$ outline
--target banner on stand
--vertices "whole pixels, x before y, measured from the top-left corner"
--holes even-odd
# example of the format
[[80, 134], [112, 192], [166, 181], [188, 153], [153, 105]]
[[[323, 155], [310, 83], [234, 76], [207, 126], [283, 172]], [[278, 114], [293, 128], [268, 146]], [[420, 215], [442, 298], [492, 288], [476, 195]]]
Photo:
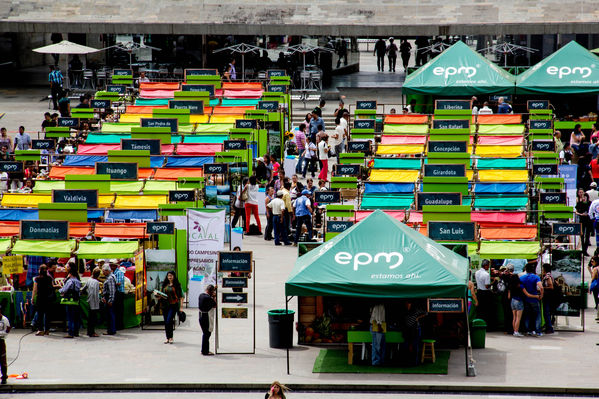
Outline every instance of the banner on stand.
[[208, 284], [212, 284], [216, 285], [216, 264], [218, 257], [218, 252], [223, 250], [225, 233], [225, 210], [221, 209], [187, 209], [188, 237], [188, 263], [189, 285], [188, 289], [189, 299], [189, 305], [192, 307], [198, 307], [198, 298]]
[[144, 250], [140, 249], [135, 255], [135, 314], [138, 315], [142, 313], [144, 307], [143, 304], [145, 295], [144, 284]]
[[550, 298], [556, 315], [565, 316], [580, 316], [583, 303], [582, 300], [582, 251], [578, 250], [570, 250], [566, 251], [560, 250], [552, 250], [551, 254], [552, 260], [552, 275], [558, 289], [554, 291], [554, 298]]

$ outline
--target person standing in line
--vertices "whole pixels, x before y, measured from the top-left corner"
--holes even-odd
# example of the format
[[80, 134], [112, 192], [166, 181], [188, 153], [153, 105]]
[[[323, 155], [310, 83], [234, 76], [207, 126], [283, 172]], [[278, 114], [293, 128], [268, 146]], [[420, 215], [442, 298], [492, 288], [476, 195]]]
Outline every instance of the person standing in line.
[[305, 163], [304, 168], [302, 172], [303, 178], [306, 178], [308, 169], [311, 173], [313, 179], [315, 177], [316, 165], [316, 154], [317, 148], [313, 141], [308, 137], [306, 137], [306, 147], [304, 151], [304, 155]]
[[394, 38], [390, 36], [389, 41], [389, 45], [388, 45], [386, 50], [388, 58], [389, 64], [389, 72], [395, 72], [395, 71], [398, 49], [397, 45], [394, 42]]
[[265, 199], [265, 214], [267, 222], [264, 235], [265, 240], [269, 241], [273, 239], [272, 232], [273, 234], [273, 216], [271, 208], [268, 207], [268, 205], [274, 198], [274, 187], [267, 187]]
[[115, 262], [110, 262], [110, 267], [116, 283], [116, 294], [115, 301], [113, 305], [114, 310], [115, 314], [116, 324], [116, 329], [121, 330], [125, 327], [123, 326], [124, 314], [124, 307], [125, 285], [125, 275], [119, 264]]
[[383, 304], [377, 304], [371, 309], [370, 322], [370, 329], [372, 337], [372, 345], [371, 364], [374, 366], [379, 366], [383, 365], [385, 358], [385, 334], [387, 330], [385, 308]]
[[386, 53], [387, 48], [385, 42], [382, 38], [379, 38], [377, 42], [375, 44], [373, 55], [377, 57], [377, 64], [378, 72], [384, 72], [385, 55]]
[[399, 51], [401, 55], [404, 71], [407, 75], [407, 70], [411, 53], [412, 47], [410, 43], [409, 43], [407, 39], [403, 39], [401, 42], [400, 46]]
[[7, 130], [5, 127], [1, 127], [3, 128], [0, 128], [0, 146], [6, 146], [8, 153], [12, 153], [12, 143], [10, 137], [9, 138], [7, 134]]
[[[581, 225], [581, 241], [583, 254], [586, 256], [589, 256], [588, 252], [588, 248], [590, 245], [590, 238], [592, 230], [592, 223], [589, 216], [589, 208], [591, 203], [590, 198], [588, 191], [585, 193], [583, 189], [579, 188], [577, 192], [577, 202], [575, 206], [575, 211], [576, 219]], [[597, 184], [593, 182], [591, 185], [592, 188], [592, 184]]]
[[339, 164], [339, 160], [340, 156], [339, 155], [343, 149], [343, 141], [345, 134], [345, 130], [341, 121], [344, 118], [338, 117], [335, 120], [336, 127], [334, 132], [329, 136], [330, 140], [329, 142], [332, 147], [334, 147], [334, 154], [330, 154], [331, 156], [335, 156], [337, 164]]
[[10, 323], [8, 319], [4, 314], [4, 309], [0, 306], [0, 364], [1, 380], [1, 384], [3, 385], [7, 384], [8, 372], [7, 361], [6, 344], [5, 339], [11, 329]]
[[249, 180], [248, 177], [243, 177], [241, 184], [238, 186], [234, 203], [234, 211], [235, 213], [231, 225], [234, 229], [235, 228], [240, 217], [242, 220], [242, 226], [245, 230], [246, 228], [245, 202], [242, 198], [246, 197], [241, 195], [244, 188], [247, 184]]
[[69, 263], [67, 266], [68, 274], [63, 286], [59, 291], [65, 302], [67, 325], [67, 334], [65, 338], [79, 337], [79, 322], [80, 318], [79, 311], [79, 301], [81, 286], [80, 279], [76, 267], [74, 263]]
[[553, 334], [554, 332], [552, 321], [554, 301], [555, 297], [554, 295], [557, 289], [555, 281], [551, 273], [551, 264], [546, 263], [542, 265], [542, 270], [543, 302], [543, 311], [545, 334]]
[[103, 286], [102, 301], [105, 307], [107, 331], [104, 335], [116, 335], [116, 325], [114, 303], [115, 305], [116, 293], [117, 290], [115, 277], [109, 265], [105, 264], [102, 268], [102, 274], [106, 277]]
[[39, 274], [34, 280], [33, 292], [32, 294], [35, 302], [35, 306], [37, 314], [37, 331], [36, 336], [49, 335], [50, 329], [50, 311], [56, 297], [52, 278], [48, 275], [47, 266], [43, 263], [39, 269]]
[[490, 290], [491, 286], [491, 281], [489, 272], [490, 264], [489, 260], [486, 259], [482, 261], [481, 268], [475, 273], [475, 277], [477, 285], [477, 293], [479, 305], [477, 315], [478, 313], [479, 318], [483, 319], [490, 328], [491, 322], [490, 309], [492, 301], [492, 294]]
[[316, 108], [312, 113], [312, 118], [310, 122], [310, 138], [314, 140], [316, 140], [316, 138], [320, 130], [324, 131], [325, 129], [325, 124], [323, 119], [316, 113]]
[[520, 327], [524, 306], [524, 298], [525, 294], [520, 279], [517, 274], [513, 273], [513, 265], [509, 264], [507, 267], [509, 272], [506, 277], [508, 296], [510, 303], [510, 307], [512, 311], [512, 321], [513, 337], [524, 337], [520, 332]]
[[305, 134], [306, 126], [304, 123], [300, 124], [297, 132], [295, 135], [295, 141], [297, 149], [298, 157], [298, 161], [295, 170], [296, 174], [302, 173], [304, 166], [304, 153], [306, 146], [306, 140], [307, 138]]
[[312, 239], [312, 215], [313, 211], [311, 205], [310, 196], [311, 198], [311, 192], [305, 188], [301, 193], [301, 197], [296, 200], [294, 204], [295, 208], [296, 224], [296, 231], [294, 245], [297, 246], [303, 225], [305, 224], [308, 234], [308, 238], [310, 242]]
[[87, 323], [87, 333], [89, 337], [98, 337], [98, 335], [95, 331], [95, 327], [98, 319], [100, 304], [100, 287], [99, 278], [101, 271], [97, 266], [92, 272], [92, 276], [87, 281], [81, 292], [86, 293], [88, 302], [90, 308]]
[[180, 310], [183, 305], [183, 295], [181, 286], [176, 276], [174, 271], [169, 271], [165, 279], [162, 284], [162, 293], [166, 295], [166, 297], [162, 297], [163, 312], [165, 327], [166, 339], [165, 344], [173, 344], [173, 336], [175, 316]]
[[204, 293], [200, 294], [198, 299], [199, 315], [199, 323], [201, 327], [203, 335], [202, 336], [202, 342], [201, 351], [202, 355], [207, 356], [215, 355], [209, 351], [209, 342], [211, 334], [213, 330], [216, 304], [216, 289], [214, 285], [208, 285]]
[[541, 279], [535, 274], [536, 264], [534, 263], [528, 263], [525, 268], [526, 273], [520, 277], [521, 282], [524, 289], [528, 294], [524, 299], [524, 317], [525, 327], [528, 335], [539, 337], [543, 335], [541, 331], [541, 316], [540, 301], [543, 297], [543, 289]]
[[272, 210], [273, 218], [274, 238], [276, 247], [281, 245], [281, 238], [286, 245], [291, 245], [288, 236], [286, 225], [284, 224], [283, 217], [286, 208], [285, 203], [283, 199], [284, 192], [280, 189], [276, 194], [276, 198], [269, 202], [270, 203], [266, 206]]
[[24, 126], [20, 126], [19, 131], [17, 135], [15, 135], [14, 144], [14, 149], [17, 150], [28, 150], [30, 149], [32, 144], [30, 135], [29, 134], [25, 132], [25, 130]]
[[328, 159], [329, 147], [327, 143], [328, 141], [328, 136], [323, 136], [318, 145], [318, 153], [319, 159], [321, 163], [321, 170], [318, 177], [321, 180], [328, 181]]
[[60, 94], [62, 91], [62, 86], [64, 78], [58, 67], [55, 68], [52, 64], [49, 67], [50, 72], [49, 73], [48, 81], [50, 85], [52, 101], [53, 101], [53, 109], [58, 111], [58, 102]]
[[250, 231], [250, 225], [251, 215], [253, 215], [259, 230], [262, 231], [260, 218], [259, 215], [258, 204], [257, 200], [259, 187], [258, 188], [257, 180], [255, 174], [249, 178], [248, 183], [244, 187], [242, 193], [245, 193], [247, 196], [245, 203], [246, 233], [247, 235]]

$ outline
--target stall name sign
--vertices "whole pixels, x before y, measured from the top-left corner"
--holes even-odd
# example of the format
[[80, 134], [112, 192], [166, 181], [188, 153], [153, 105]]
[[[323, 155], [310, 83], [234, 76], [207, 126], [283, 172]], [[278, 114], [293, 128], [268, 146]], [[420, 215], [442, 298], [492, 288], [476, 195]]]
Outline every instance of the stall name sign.
[[544, 193], [540, 193], [539, 196], [539, 200], [540, 204], [566, 204], [567, 202], [567, 197], [565, 192], [546, 192]]
[[96, 162], [96, 174], [105, 174], [110, 175], [110, 179], [121, 180], [137, 180], [138, 176], [138, 163], [111, 162]]
[[512, 102], [512, 95], [508, 94], [503, 94], [505, 95], [493, 95], [489, 96], [489, 100], [494, 102], [498, 102], [499, 100], [499, 98], [503, 98], [505, 102]]
[[200, 100], [170, 100], [168, 104], [170, 109], [190, 109], [190, 115], [204, 115], [204, 102]]
[[424, 176], [429, 177], [465, 177], [466, 175], [465, 164], [425, 164]]
[[552, 129], [553, 127], [553, 121], [549, 120], [530, 120], [529, 130], [545, 130]]
[[219, 251], [218, 268], [218, 272], [251, 272], [253, 263], [252, 252], [250, 251]]
[[433, 119], [433, 129], [445, 129], [449, 130], [462, 129], [470, 129], [470, 121], [466, 119], [462, 120], [443, 120]]
[[69, 225], [68, 221], [30, 220], [22, 220], [20, 226], [20, 239], [39, 240], [68, 240], [69, 236]]
[[468, 144], [466, 141], [430, 141], [429, 144], [428, 152], [441, 153], [462, 153], [467, 152]]
[[161, 155], [161, 139], [121, 139], [121, 150], [143, 150], [150, 151], [150, 155]]
[[224, 150], [243, 150], [247, 149], [247, 144], [246, 140], [225, 140], [224, 143]]
[[185, 71], [185, 75], [188, 76], [217, 76], [219, 72], [215, 69], [186, 69]]
[[237, 119], [235, 122], [235, 128], [242, 129], [256, 129], [258, 128], [256, 119]]
[[278, 93], [286, 93], [288, 89], [288, 86], [286, 85], [282, 85], [270, 84], [268, 85], [267, 86], [267, 92]]
[[52, 190], [52, 203], [86, 203], [88, 208], [98, 208], [98, 190], [72, 189], [67, 190]]
[[195, 201], [195, 192], [192, 190], [180, 190], [176, 191], [169, 191], [169, 201], [171, 202], [186, 201]]
[[258, 104], [257, 109], [260, 110], [274, 111], [278, 110], [279, 105], [279, 101], [259, 101]]
[[357, 119], [355, 120], [354, 121], [354, 128], [359, 129], [375, 129], [375, 120], [373, 119]]
[[339, 175], [352, 176], [356, 176], [360, 175], [361, 165], [353, 164], [336, 164], [335, 167], [336, 173]]
[[226, 164], [204, 164], [204, 173], [207, 174], [227, 174], [228, 172], [228, 165]]
[[339, 191], [315, 191], [314, 194], [315, 199], [313, 200], [317, 203], [337, 203], [341, 202], [341, 196]]
[[370, 148], [370, 142], [368, 141], [350, 141], [348, 144], [349, 151], [352, 152], [367, 152]]
[[286, 76], [286, 71], [284, 70], [278, 70], [274, 69], [276, 70], [267, 70], [267, 76], [268, 78], [275, 77], [281, 77]]
[[97, 109], [107, 109], [111, 107], [111, 100], [90, 100], [90, 108]]
[[530, 110], [542, 110], [549, 109], [550, 104], [548, 100], [531, 100], [527, 101], [527, 109]]
[[532, 143], [532, 151], [549, 151], [554, 152], [555, 150], [555, 142], [551, 140], [534, 140]]
[[428, 232], [429, 238], [438, 241], [475, 241], [475, 222], [441, 222], [429, 221], [428, 226]]
[[211, 97], [215, 97], [215, 89], [214, 85], [189, 84], [184, 84], [180, 87], [182, 87], [182, 91], [187, 92], [208, 92]]
[[133, 71], [129, 69], [114, 69], [113, 72], [113, 76], [133, 76]]
[[422, 205], [461, 205], [461, 193], [417, 193], [417, 210], [422, 210]]
[[[471, 110], [471, 100], [435, 100], [435, 109], [440, 110]], [[451, 68], [447, 68], [448, 70]], [[453, 68], [454, 70], [457, 68]]]
[[533, 164], [533, 175], [558, 175], [558, 165], [554, 164]]
[[174, 222], [147, 222], [146, 225], [146, 229], [148, 234], [174, 234]]
[[58, 127], [70, 127], [75, 128], [79, 126], [79, 118], [58, 118]]
[[222, 293], [222, 303], [247, 303], [248, 301], [248, 294], [246, 293]]
[[9, 173], [14, 172], [22, 172], [23, 170], [23, 162], [5, 161], [0, 161], [0, 172], [5, 172]]
[[464, 304], [463, 299], [459, 298], [428, 298], [427, 311], [431, 313], [464, 313]]
[[356, 109], [361, 110], [376, 110], [377, 108], [377, 101], [357, 101], [356, 105]]
[[353, 226], [353, 223], [349, 221], [327, 221], [327, 232], [338, 233], [340, 233], [348, 229]]
[[23, 255], [16, 255], [12, 256], [6, 256], [2, 257], [2, 273], [5, 275], [18, 274], [23, 273], [24, 269], [23, 264]]
[[177, 133], [178, 129], [178, 118], [141, 118], [140, 123], [141, 121], [141, 127], [170, 128], [171, 133]]
[[581, 233], [581, 223], [552, 223], [552, 235], [570, 235], [579, 236]]
[[32, 140], [32, 149], [39, 150], [48, 150], [55, 149], [55, 140], [53, 139], [36, 139]]
[[247, 288], [248, 286], [248, 279], [244, 277], [226, 277], [222, 278], [222, 287], [225, 288]]
[[106, 85], [106, 91], [112, 93], [117, 93], [121, 95], [125, 95], [126, 93], [126, 85]]

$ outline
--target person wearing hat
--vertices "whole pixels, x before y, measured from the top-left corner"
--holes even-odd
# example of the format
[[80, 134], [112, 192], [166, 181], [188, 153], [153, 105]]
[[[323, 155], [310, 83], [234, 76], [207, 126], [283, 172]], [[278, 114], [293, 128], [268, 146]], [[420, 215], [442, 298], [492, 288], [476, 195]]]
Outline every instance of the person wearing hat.
[[275, 245], [279, 246], [283, 244], [280, 242], [282, 238], [285, 245], [291, 245], [289, 240], [286, 226], [283, 222], [283, 216], [286, 209], [285, 201], [283, 201], [284, 192], [280, 189], [277, 193], [277, 197], [268, 203], [267, 207], [272, 210], [273, 218], [273, 224], [275, 240]]
[[390, 36], [389, 41], [389, 45], [388, 45], [386, 50], [388, 58], [389, 64], [389, 72], [395, 72], [396, 61], [397, 57], [398, 50], [399, 50], [397, 46], [394, 42], [394, 38]]
[[294, 202], [296, 221], [296, 232], [295, 237], [294, 244], [296, 247], [304, 224], [306, 225], [309, 240], [312, 240], [312, 211], [310, 196], [311, 198], [311, 192], [305, 189], [301, 192], [301, 196]]
[[585, 192], [589, 195], [589, 199], [591, 202], [597, 199], [599, 199], [599, 192], [597, 189], [597, 184], [596, 182], [592, 182], [590, 185], [590, 189]]

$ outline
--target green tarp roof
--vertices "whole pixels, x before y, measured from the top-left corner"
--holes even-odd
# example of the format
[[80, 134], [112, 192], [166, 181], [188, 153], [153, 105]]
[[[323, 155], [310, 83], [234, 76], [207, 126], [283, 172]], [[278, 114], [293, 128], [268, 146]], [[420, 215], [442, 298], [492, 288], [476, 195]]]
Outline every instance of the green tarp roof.
[[405, 94], [431, 94], [441, 96], [484, 94], [495, 93], [499, 94], [512, 93], [515, 88], [515, 78], [510, 74], [489, 60], [482, 56], [462, 42], [460, 40], [452, 46], [407, 77], [402, 89]]
[[378, 209], [362, 221], [298, 259], [285, 286], [286, 296], [308, 296], [313, 295], [394, 298], [465, 297], [469, 265], [468, 260], [437, 243], [382, 212]]
[[56, 240], [58, 241], [42, 240], [18, 240], [14, 245], [12, 251], [13, 254], [19, 254], [37, 256], [56, 257], [63, 258], [70, 257], [75, 247], [75, 240], [64, 241]]
[[91, 242], [84, 241], [79, 243], [79, 247], [77, 254], [79, 258], [88, 259], [120, 258], [126, 258], [133, 257], [139, 246], [138, 241], [105, 242]]
[[548, 93], [569, 94], [592, 93], [599, 93], [599, 58], [576, 42], [572, 41], [517, 77], [517, 93], [522, 94]]

